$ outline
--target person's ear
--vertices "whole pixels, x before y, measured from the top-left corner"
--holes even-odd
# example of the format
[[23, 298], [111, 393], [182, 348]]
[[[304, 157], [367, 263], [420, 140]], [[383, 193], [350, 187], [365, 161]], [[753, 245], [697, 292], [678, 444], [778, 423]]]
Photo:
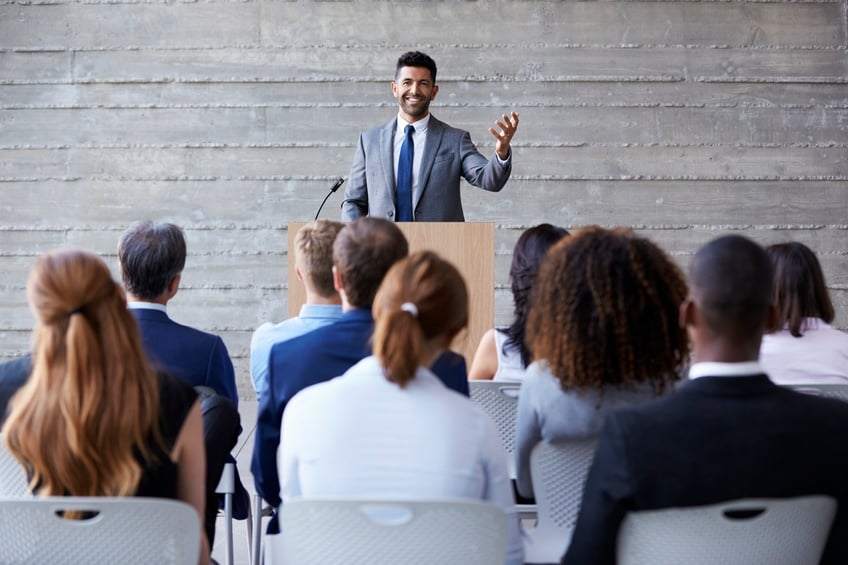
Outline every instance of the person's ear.
[[175, 296], [179, 289], [181, 278], [181, 273], [174, 276], [169, 282], [167, 287], [168, 297], [169, 300]]
[[679, 327], [682, 329], [686, 329], [690, 327], [699, 325], [699, 313], [696, 305], [693, 299], [689, 295], [681, 304], [679, 308]]
[[332, 270], [334, 287], [337, 292], [343, 291], [343, 283], [341, 275], [336, 266], [332, 266]]
[[295, 271], [296, 277], [299, 281], [303, 282], [304, 281], [304, 277], [303, 276], [300, 268], [299, 265], [295, 265]]
[[431, 101], [434, 100], [439, 90], [439, 86], [438, 85], [434, 85], [432, 89], [430, 99]]

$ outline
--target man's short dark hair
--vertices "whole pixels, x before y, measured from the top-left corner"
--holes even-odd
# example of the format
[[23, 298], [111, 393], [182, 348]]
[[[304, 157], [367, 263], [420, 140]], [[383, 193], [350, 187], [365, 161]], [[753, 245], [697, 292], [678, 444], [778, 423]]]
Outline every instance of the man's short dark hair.
[[410, 51], [401, 55], [397, 63], [395, 78], [397, 77], [401, 68], [406, 67], [419, 67], [428, 69], [430, 72], [433, 85], [436, 81], [437, 69], [435, 61], [431, 57], [424, 53], [419, 51]]
[[689, 275], [691, 292], [700, 309], [706, 326], [715, 334], [739, 340], [759, 340], [764, 332], [772, 299], [773, 268], [770, 260], [763, 247], [740, 235], [729, 235], [711, 241], [696, 253], [690, 265]]
[[128, 292], [141, 299], [152, 300], [160, 296], [166, 289], [171, 280], [182, 272], [186, 258], [186, 242], [181, 228], [171, 223], [156, 224], [148, 220], [133, 223], [121, 236], [118, 247], [118, 255], [123, 283]]
[[333, 246], [333, 263], [341, 277], [344, 291], [352, 307], [370, 309], [377, 291], [388, 270], [398, 261], [408, 255], [408, 244], [404, 235], [394, 223], [384, 219], [372, 217], [362, 217], [346, 225], [338, 234]]

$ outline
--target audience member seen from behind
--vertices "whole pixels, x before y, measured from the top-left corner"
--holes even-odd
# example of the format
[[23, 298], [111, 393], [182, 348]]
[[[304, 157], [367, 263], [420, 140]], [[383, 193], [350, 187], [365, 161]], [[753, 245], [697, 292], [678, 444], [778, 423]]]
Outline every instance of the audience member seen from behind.
[[791, 242], [769, 246], [766, 250], [775, 269], [773, 301], [777, 312], [777, 319], [772, 332], [764, 335], [760, 351], [760, 361], [772, 380], [780, 384], [848, 384], [848, 334], [840, 331], [830, 325], [836, 315], [829, 295], [821, 267], [814, 253], [802, 243]]
[[334, 322], [342, 315], [342, 305], [340, 296], [334, 285], [332, 268], [333, 264], [333, 245], [337, 235], [344, 225], [340, 222], [321, 219], [303, 225], [296, 234], [293, 247], [294, 251], [294, 264], [296, 277], [304, 285], [306, 302], [302, 305], [298, 316], [287, 319], [277, 324], [263, 323], [253, 334], [250, 347], [250, 371], [257, 397], [264, 395], [268, 387], [269, 358], [272, 346]]
[[[44, 496], [140, 496], [180, 499], [192, 505], [202, 520], [204, 508], [204, 483], [205, 465], [200, 407], [195, 390], [164, 374], [156, 374], [148, 363], [134, 318], [127, 309], [124, 295], [103, 261], [93, 254], [76, 250], [58, 250], [39, 258], [31, 273], [27, 288], [30, 305], [37, 319], [31, 377], [11, 400], [10, 413], [2, 429], [8, 449], [30, 473], [33, 493]], [[208, 542], [201, 535], [201, 563], [209, 563]]]
[[338, 378], [308, 388], [295, 395], [284, 414], [279, 462], [283, 500], [299, 497], [342, 496], [405, 498], [436, 498], [455, 497], [485, 500], [500, 506], [507, 515], [509, 527], [508, 563], [522, 563], [522, 546], [507, 468], [507, 459], [493, 423], [473, 401], [449, 389], [426, 367], [431, 366], [468, 322], [468, 298], [465, 283], [455, 267], [430, 251], [414, 253], [391, 268], [374, 300], [373, 313], [376, 323], [372, 355], [363, 359]]
[[[848, 474], [848, 405], [843, 401], [803, 394], [773, 384], [757, 360], [763, 333], [775, 317], [772, 303], [773, 269], [765, 250], [743, 236], [731, 235], [714, 240], [697, 251], [689, 266], [689, 294], [680, 308], [680, 324], [685, 326], [697, 361], [689, 368], [688, 379], [672, 393], [650, 402], [617, 410], [607, 416], [586, 482], [580, 512], [563, 565], [616, 563], [616, 542], [621, 524], [628, 512], [713, 504], [743, 498], [787, 498], [812, 495], [832, 496], [838, 508], [820, 564], [848, 564], [848, 494], [845, 478]], [[710, 541], [721, 545], [721, 536]]]
[[688, 356], [688, 338], [678, 322], [678, 309], [687, 292], [686, 280], [679, 268], [657, 245], [625, 228], [609, 230], [590, 226], [561, 241], [551, 249], [539, 272], [528, 318], [528, 343], [536, 361], [528, 367], [519, 398], [516, 428], [517, 487], [521, 496], [533, 496], [529, 464], [532, 449], [538, 442], [591, 437], [599, 434], [605, 415], [619, 407], [643, 402], [669, 391], [683, 374]]
[[522, 233], [514, 248], [510, 272], [510, 280], [514, 305], [514, 318], [510, 326], [492, 328], [484, 334], [477, 349], [469, 373], [469, 380], [522, 380], [524, 371], [531, 361], [531, 354], [525, 343], [525, 326], [529, 310], [530, 294], [535, 282], [539, 266], [550, 247], [569, 234], [565, 229], [545, 223], [531, 228]]

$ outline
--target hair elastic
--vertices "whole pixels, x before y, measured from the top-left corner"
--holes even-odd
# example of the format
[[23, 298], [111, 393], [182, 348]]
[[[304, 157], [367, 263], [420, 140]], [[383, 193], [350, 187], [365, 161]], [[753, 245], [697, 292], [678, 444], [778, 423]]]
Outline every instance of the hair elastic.
[[76, 307], [67, 312], [67, 316], [70, 317], [74, 315], [75, 314], [81, 313], [82, 310], [81, 307]]
[[400, 306], [400, 310], [410, 313], [413, 317], [418, 318], [418, 309], [414, 303], [409, 302], [405, 302]]

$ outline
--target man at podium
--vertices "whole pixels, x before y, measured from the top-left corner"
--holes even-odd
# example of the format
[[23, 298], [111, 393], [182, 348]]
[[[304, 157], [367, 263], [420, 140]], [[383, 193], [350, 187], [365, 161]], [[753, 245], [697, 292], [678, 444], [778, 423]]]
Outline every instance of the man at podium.
[[488, 159], [478, 152], [467, 131], [451, 127], [430, 115], [429, 105], [440, 89], [436, 82], [436, 64], [429, 55], [417, 51], [404, 53], [398, 60], [395, 78], [390, 87], [399, 107], [398, 117], [388, 123], [360, 135], [342, 206], [342, 220], [351, 220], [368, 215], [396, 221], [464, 221], [460, 192], [460, 177], [483, 190], [497, 192], [503, 188], [511, 173], [511, 158], [510, 143], [519, 123], [518, 114], [503, 115], [489, 131], [496, 140], [495, 155]]

